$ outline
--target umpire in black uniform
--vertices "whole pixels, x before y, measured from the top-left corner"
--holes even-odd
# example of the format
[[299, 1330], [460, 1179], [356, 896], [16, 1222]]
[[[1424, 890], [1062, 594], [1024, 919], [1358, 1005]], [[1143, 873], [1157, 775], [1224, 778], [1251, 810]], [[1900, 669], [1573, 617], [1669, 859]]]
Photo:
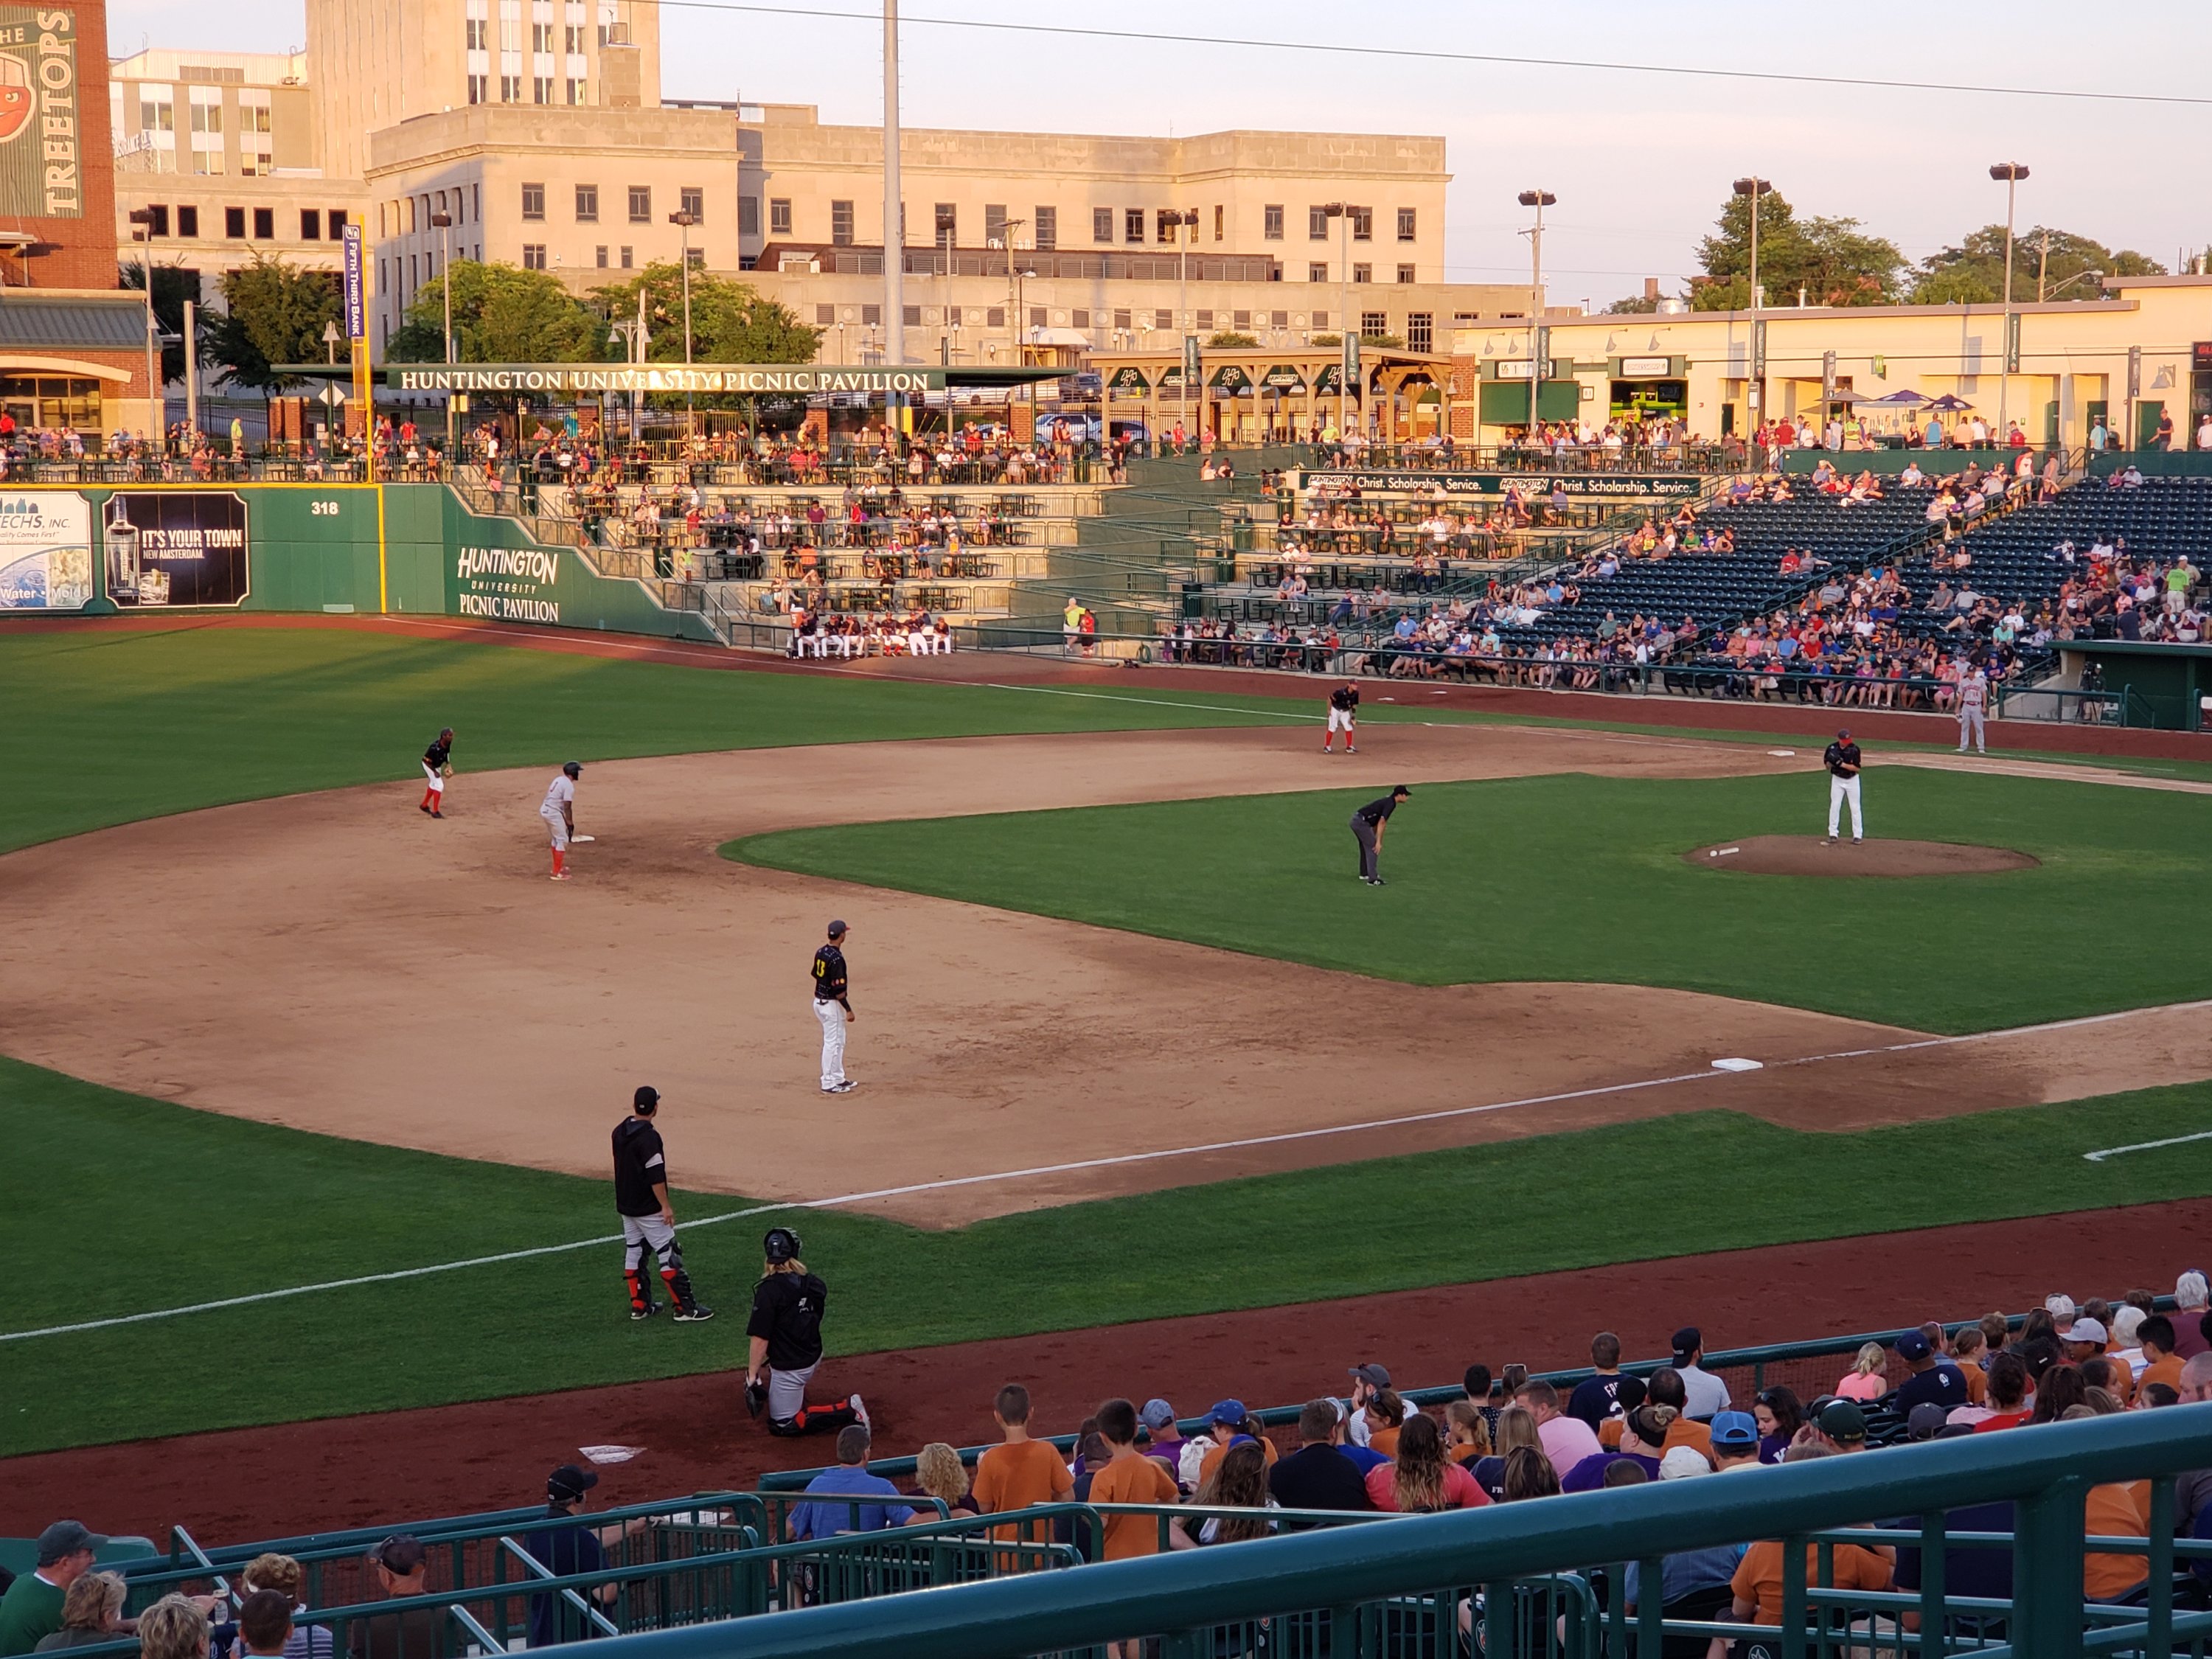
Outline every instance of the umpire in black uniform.
[[822, 1357], [821, 1321], [826, 1307], [827, 1286], [800, 1259], [801, 1242], [794, 1231], [780, 1227], [769, 1230], [763, 1237], [764, 1273], [756, 1286], [747, 1330], [749, 1344], [745, 1397], [749, 1412], [756, 1417], [766, 1407], [772, 1434], [794, 1436], [836, 1430], [869, 1419], [858, 1393], [835, 1405], [806, 1406], [804, 1393]]
[[1373, 800], [1354, 811], [1349, 824], [1359, 846], [1359, 878], [1371, 886], [1385, 884], [1379, 872], [1379, 856], [1385, 825], [1401, 801], [1411, 796], [1410, 787], [1401, 784], [1395, 786], [1388, 796]]

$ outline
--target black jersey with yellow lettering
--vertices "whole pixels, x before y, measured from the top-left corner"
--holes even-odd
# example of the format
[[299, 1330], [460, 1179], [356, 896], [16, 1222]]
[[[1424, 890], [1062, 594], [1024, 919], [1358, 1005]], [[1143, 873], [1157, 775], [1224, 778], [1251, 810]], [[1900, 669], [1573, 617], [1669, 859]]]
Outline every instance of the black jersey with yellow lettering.
[[825, 944], [815, 952], [812, 965], [811, 994], [818, 1000], [836, 1000], [849, 1007], [848, 968], [841, 950], [834, 944]]

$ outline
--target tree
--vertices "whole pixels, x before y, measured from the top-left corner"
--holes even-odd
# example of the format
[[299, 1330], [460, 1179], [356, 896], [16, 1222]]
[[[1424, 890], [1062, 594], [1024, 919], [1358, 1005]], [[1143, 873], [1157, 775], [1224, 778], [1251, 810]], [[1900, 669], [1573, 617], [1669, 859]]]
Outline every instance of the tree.
[[1651, 314], [1657, 311], [1660, 301], [1656, 295], [1636, 295], [1616, 300], [1603, 308], [1603, 314]]
[[[296, 270], [279, 257], [257, 253], [251, 264], [224, 273], [220, 282], [226, 308], [208, 330], [210, 354], [234, 382], [272, 394], [300, 383], [297, 378], [280, 375], [274, 366], [320, 362], [325, 357], [324, 329], [342, 316], [343, 297], [337, 273]], [[157, 274], [156, 299], [159, 313], [160, 281]]]
[[[1759, 276], [1769, 301], [1804, 291], [1809, 303], [1833, 306], [1875, 305], [1893, 301], [1905, 259], [1894, 243], [1863, 232], [1859, 220], [1843, 217], [1797, 218], [1789, 202], [1771, 190], [1759, 199]], [[1697, 310], [1740, 309], [1749, 305], [1750, 198], [1730, 195], [1712, 234], [1702, 239], [1697, 252], [1705, 276], [1693, 281], [1692, 306]]]
[[[165, 384], [180, 380], [185, 374], [184, 307], [187, 301], [197, 302], [200, 297], [199, 272], [174, 265], [156, 264], [153, 268], [154, 307], [157, 325], [165, 337], [175, 337], [175, 343], [161, 346], [161, 372]], [[146, 268], [135, 261], [119, 265], [120, 287], [129, 290], [144, 292]], [[198, 342], [198, 361], [203, 366], [215, 362], [210, 331], [203, 327]]]
[[[744, 284], [695, 268], [690, 274], [691, 357], [699, 362], [762, 363], [812, 362], [817, 353], [823, 331], [802, 325], [790, 310]], [[592, 295], [603, 334], [612, 322], [635, 318], [641, 292], [646, 296], [649, 361], [682, 362], [685, 360], [684, 271], [675, 261], [649, 264], [628, 281], [599, 288]]]
[[[2088, 272], [2115, 276], [2162, 275], [2166, 267], [2133, 250], [2112, 251], [2087, 236], [2038, 226], [2016, 234], [2014, 245], [2014, 297], [2016, 302], [2037, 298], [2039, 275], [2044, 294], [2069, 301], [2100, 298], [2100, 286]], [[1919, 304], [2001, 303], [2003, 296], [2005, 231], [2002, 224], [1988, 224], [1922, 262], [1911, 290], [1911, 301]]]
[[389, 362], [441, 362], [446, 357], [443, 338], [445, 283], [451, 281], [456, 361], [466, 362], [589, 362], [608, 358], [607, 325], [591, 308], [576, 299], [550, 274], [499, 263], [454, 260], [443, 276], [423, 285], [408, 307], [404, 326], [391, 337], [384, 354]]

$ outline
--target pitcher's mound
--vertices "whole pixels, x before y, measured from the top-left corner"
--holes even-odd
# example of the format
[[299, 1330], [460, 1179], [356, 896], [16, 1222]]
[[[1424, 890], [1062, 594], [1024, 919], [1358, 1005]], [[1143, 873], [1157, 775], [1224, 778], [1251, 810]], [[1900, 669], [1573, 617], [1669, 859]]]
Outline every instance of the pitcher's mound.
[[1905, 877], [1972, 875], [2036, 867], [2040, 860], [2021, 852], [1996, 847], [1875, 838], [1855, 843], [1845, 838], [1832, 844], [1818, 836], [1763, 836], [1698, 848], [1683, 855], [1684, 861], [1700, 867], [1749, 873], [1824, 877]]

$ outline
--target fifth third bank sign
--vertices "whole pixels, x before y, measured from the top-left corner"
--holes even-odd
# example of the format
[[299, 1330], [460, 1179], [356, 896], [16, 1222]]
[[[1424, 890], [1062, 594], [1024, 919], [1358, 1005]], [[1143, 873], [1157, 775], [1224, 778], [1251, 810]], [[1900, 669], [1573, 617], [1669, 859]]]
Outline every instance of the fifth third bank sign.
[[0, 216], [37, 218], [77, 218], [83, 215], [83, 199], [76, 21], [73, 10], [0, 5]]

